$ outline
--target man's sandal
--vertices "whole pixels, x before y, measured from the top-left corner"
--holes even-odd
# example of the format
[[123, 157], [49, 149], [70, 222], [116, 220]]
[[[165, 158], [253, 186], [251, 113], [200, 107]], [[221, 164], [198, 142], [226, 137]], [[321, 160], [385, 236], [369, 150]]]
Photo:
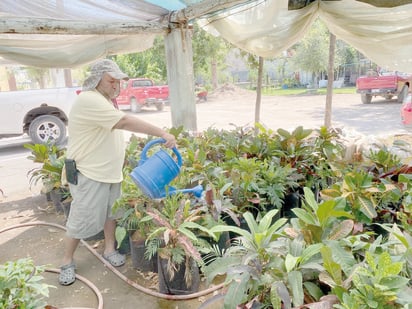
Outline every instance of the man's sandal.
[[113, 252], [108, 254], [107, 255], [103, 254], [103, 258], [108, 261], [111, 265], [117, 267], [121, 266], [125, 264], [125, 255], [121, 254], [120, 254], [117, 250]]
[[66, 286], [71, 284], [75, 282], [76, 278], [75, 269], [75, 263], [73, 262], [71, 263], [60, 267], [59, 282], [61, 285]]

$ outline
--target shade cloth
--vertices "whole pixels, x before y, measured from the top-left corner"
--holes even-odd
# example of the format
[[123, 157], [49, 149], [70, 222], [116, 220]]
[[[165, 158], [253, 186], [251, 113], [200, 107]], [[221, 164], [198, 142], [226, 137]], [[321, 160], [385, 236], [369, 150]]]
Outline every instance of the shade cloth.
[[[206, 30], [253, 54], [267, 58], [275, 57], [301, 39], [315, 19], [319, 17], [325, 22], [330, 31], [340, 39], [347, 42], [383, 68], [405, 72], [412, 72], [412, 1], [404, 0], [365, 0], [361, 1], [351, 0], [324, 1], [320, 0], [256, 0], [234, 5], [232, 8], [204, 14], [195, 20]], [[40, 67], [72, 67], [80, 66], [108, 55], [138, 52], [150, 48], [157, 33], [147, 31], [142, 33], [118, 35], [69, 35], [47, 34], [0, 34], [0, 57], [5, 61]], [[175, 1], [169, 9], [162, 1], [124, 0], [57, 0], [53, 1], [4, 0], [0, 1], [0, 22], [9, 18], [25, 17], [29, 26], [32, 18], [47, 18], [53, 20], [78, 21], [91, 25], [97, 22], [103, 22], [109, 25], [115, 22], [140, 22], [164, 24], [164, 17], [171, 13], [170, 9], [182, 6], [186, 8], [204, 2], [220, 2], [216, 0], [190, 1]], [[167, 32], [167, 23], [163, 33]]]

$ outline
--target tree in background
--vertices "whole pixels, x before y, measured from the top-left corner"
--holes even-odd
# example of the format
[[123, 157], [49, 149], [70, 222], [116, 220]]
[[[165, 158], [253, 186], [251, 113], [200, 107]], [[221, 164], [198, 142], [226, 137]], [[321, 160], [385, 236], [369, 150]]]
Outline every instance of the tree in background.
[[154, 41], [153, 47], [143, 52], [137, 53], [118, 55], [111, 57], [128, 76], [133, 77], [145, 77], [154, 80], [156, 83], [161, 84], [165, 83], [167, 79], [166, 62], [164, 43], [164, 40], [162, 36], [157, 36]]
[[352, 82], [350, 76], [358, 72], [359, 63], [360, 57], [360, 53], [353, 47], [349, 45], [345, 42], [341, 40], [336, 40], [335, 64], [336, 78], [344, 77], [347, 82]]
[[219, 82], [219, 78], [218, 73], [223, 71], [226, 67], [226, 56], [232, 46], [220, 37], [216, 37], [208, 33], [195, 24], [194, 25], [192, 41], [193, 55], [194, 75], [205, 80], [210, 80], [213, 89], [217, 89]]
[[[241, 57], [249, 69], [249, 78], [254, 83], [257, 79], [258, 57], [242, 51], [220, 37], [216, 37], [208, 33], [194, 23], [192, 39], [193, 63], [195, 82], [211, 85], [207, 88], [217, 89], [219, 82], [228, 80], [227, 61], [227, 56], [230, 50], [238, 50]], [[265, 58], [265, 62], [274, 62], [277, 73], [282, 84], [286, 83], [292, 86], [300, 82], [286, 82], [293, 72], [306, 71], [312, 75], [312, 82], [314, 86], [318, 84], [319, 79], [326, 78], [328, 65], [329, 31], [324, 23], [318, 19], [313, 24], [302, 40], [280, 55], [271, 60]], [[111, 58], [118, 63], [121, 69], [131, 77], [145, 77], [153, 79], [158, 84], [167, 83], [167, 71], [164, 42], [164, 36], [156, 36], [153, 47], [143, 52], [113, 56]], [[356, 50], [344, 42], [337, 40], [335, 66], [336, 78], [345, 75], [346, 63], [357, 63], [359, 56]], [[286, 72], [288, 68], [292, 68], [292, 72]]]
[[[219, 72], [222, 72], [226, 65], [226, 55], [230, 48], [230, 44], [219, 37], [214, 37], [194, 24], [192, 40], [194, 75], [199, 78], [202, 82], [211, 81], [212, 88], [217, 88], [219, 81]], [[131, 77], [145, 77], [153, 79], [156, 82], [164, 82], [167, 80], [166, 61], [164, 43], [164, 39], [161, 35], [155, 38], [153, 47], [142, 52], [129, 54], [119, 55], [111, 57], [120, 67], [123, 71]]]
[[[320, 78], [325, 78], [327, 77], [322, 75], [328, 71], [328, 59], [330, 32], [324, 23], [319, 19], [317, 19], [306, 34], [299, 43], [295, 44], [291, 49], [293, 53], [292, 57], [289, 58], [290, 62], [294, 69], [298, 71], [301, 70], [312, 73], [312, 79], [313, 86], [317, 86]], [[350, 75], [350, 73], [345, 72], [347, 64], [353, 64], [358, 62], [359, 58], [357, 50], [343, 41], [337, 39], [334, 66], [334, 72], [333, 80], [340, 77], [344, 77], [346, 73]]]
[[312, 73], [312, 79], [313, 87], [317, 87], [319, 81], [321, 77], [321, 73], [327, 71], [328, 65], [329, 37], [329, 32], [325, 24], [319, 19], [317, 19], [301, 41], [293, 46], [294, 53], [290, 60], [293, 67], [297, 70], [303, 70]]
[[46, 88], [47, 83], [49, 79], [49, 69], [45, 68], [29, 67], [27, 67], [26, 70], [28, 77], [33, 80], [37, 83], [40, 89], [42, 89]]

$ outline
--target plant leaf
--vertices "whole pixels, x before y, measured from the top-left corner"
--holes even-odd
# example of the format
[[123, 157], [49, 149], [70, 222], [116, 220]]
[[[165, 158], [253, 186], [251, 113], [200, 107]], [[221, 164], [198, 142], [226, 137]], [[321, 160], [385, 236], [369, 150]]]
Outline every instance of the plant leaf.
[[120, 248], [122, 242], [125, 237], [126, 237], [127, 233], [126, 228], [119, 226], [117, 226], [115, 232], [115, 238], [117, 242], [117, 249]]
[[328, 239], [333, 240], [338, 240], [343, 238], [347, 236], [352, 232], [354, 225], [354, 221], [352, 220], [344, 220], [335, 226], [330, 232], [328, 236]]
[[304, 301], [304, 297], [303, 286], [302, 284], [303, 280], [302, 273], [299, 271], [293, 271], [289, 273], [288, 274], [288, 281], [292, 291], [292, 302], [295, 307], [303, 305]]
[[304, 200], [305, 204], [309, 206], [314, 212], [317, 212], [318, 206], [318, 202], [317, 204], [313, 191], [309, 188], [305, 187], [303, 188], [304, 192], [304, 196], [305, 198]]
[[321, 254], [323, 258], [323, 265], [330, 276], [333, 279], [334, 285], [342, 285], [342, 270], [339, 264], [334, 261], [332, 257], [332, 249], [326, 246], [323, 246], [320, 250]]
[[224, 302], [224, 309], [233, 309], [235, 305], [241, 304], [247, 300], [247, 290], [248, 282], [250, 277], [248, 273], [244, 272], [245, 273], [239, 274], [234, 278], [233, 278], [228, 287]]
[[376, 217], [377, 215], [375, 208], [375, 206], [371, 200], [367, 198], [363, 197], [358, 197], [357, 201], [358, 201], [361, 206], [361, 209], [360, 209], [368, 218], [372, 219]]
[[292, 209], [293, 213], [301, 220], [305, 222], [307, 224], [318, 225], [318, 223], [315, 217], [307, 211], [303, 209], [299, 208], [296, 208]]

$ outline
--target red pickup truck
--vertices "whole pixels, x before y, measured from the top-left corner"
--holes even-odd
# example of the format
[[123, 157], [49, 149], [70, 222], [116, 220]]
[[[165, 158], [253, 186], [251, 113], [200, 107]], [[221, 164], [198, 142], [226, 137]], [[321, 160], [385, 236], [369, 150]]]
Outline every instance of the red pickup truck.
[[361, 99], [362, 103], [367, 104], [371, 103], [373, 97], [377, 96], [381, 96], [388, 100], [392, 99], [392, 97], [397, 96], [397, 100], [400, 104], [405, 96], [404, 87], [405, 85], [409, 86], [412, 78], [412, 76], [407, 75], [398, 73], [385, 73], [380, 75], [374, 71], [370, 71], [366, 76], [362, 76], [357, 79], [356, 82], [357, 93], [361, 93]]
[[120, 91], [119, 95], [116, 99], [119, 109], [127, 110], [129, 109], [135, 113], [141, 112], [143, 107], [149, 107], [154, 106], [159, 111], [163, 110], [164, 106], [168, 101], [169, 95], [169, 89], [167, 85], [160, 86], [156, 86], [152, 80], [147, 78], [133, 78], [126, 81], [122, 82]]

